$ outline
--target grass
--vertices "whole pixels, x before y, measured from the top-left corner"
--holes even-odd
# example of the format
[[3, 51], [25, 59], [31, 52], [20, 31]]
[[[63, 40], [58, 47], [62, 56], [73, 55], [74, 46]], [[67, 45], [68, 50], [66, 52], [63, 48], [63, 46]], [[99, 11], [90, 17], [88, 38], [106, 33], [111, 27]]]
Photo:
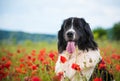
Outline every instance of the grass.
[[[56, 62], [58, 54], [57, 51], [57, 43], [55, 42], [48, 43], [46, 42], [35, 43], [31, 42], [24, 42], [26, 43], [18, 44], [9, 44], [1, 43], [0, 48], [0, 80], [3, 81], [31, 81], [29, 80], [36, 81], [57, 81], [56, 78], [54, 71], [55, 62]], [[102, 55], [104, 60], [105, 60], [107, 66], [106, 67], [114, 76], [115, 80], [118, 81], [120, 80], [120, 46], [120, 42], [116, 41], [106, 41], [108, 40], [102, 41], [99, 40], [97, 41]], [[34, 80], [35, 79], [37, 80]]]

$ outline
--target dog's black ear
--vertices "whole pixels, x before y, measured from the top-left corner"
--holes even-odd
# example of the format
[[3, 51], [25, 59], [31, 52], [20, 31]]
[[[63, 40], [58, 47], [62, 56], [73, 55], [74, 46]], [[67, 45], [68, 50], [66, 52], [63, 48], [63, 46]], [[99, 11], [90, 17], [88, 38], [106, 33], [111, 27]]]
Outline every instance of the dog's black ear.
[[82, 18], [79, 20], [81, 20], [83, 28], [85, 32], [88, 39], [94, 39], [91, 29], [88, 23]]
[[61, 53], [66, 49], [66, 42], [64, 38], [64, 32], [65, 20], [62, 25], [60, 30], [58, 32], [58, 52]]
[[[84, 49], [87, 49], [88, 51], [89, 48], [95, 50], [93, 49], [97, 49], [97, 44], [94, 40], [94, 38], [90, 27], [88, 23], [82, 18], [80, 18], [80, 21], [82, 25], [83, 31], [84, 29], [85, 37], [83, 39], [82, 43], [80, 43], [85, 45], [82, 45]], [[80, 44], [80, 46], [81, 46], [81, 45]]]

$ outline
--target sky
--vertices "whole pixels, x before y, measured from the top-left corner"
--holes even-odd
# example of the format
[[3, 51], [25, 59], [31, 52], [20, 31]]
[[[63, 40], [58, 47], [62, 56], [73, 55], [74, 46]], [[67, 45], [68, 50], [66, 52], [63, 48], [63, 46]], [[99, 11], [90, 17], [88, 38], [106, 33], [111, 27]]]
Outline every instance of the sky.
[[57, 34], [58, 31], [61, 27], [63, 20], [69, 17], [77, 17], [84, 18], [90, 25], [91, 29], [93, 29], [97, 27], [102, 27], [106, 29], [111, 27], [116, 23], [120, 21], [120, 0], [0, 0], [0, 29], [15, 31], [20, 31], [32, 33], [40, 33], [53, 34]]

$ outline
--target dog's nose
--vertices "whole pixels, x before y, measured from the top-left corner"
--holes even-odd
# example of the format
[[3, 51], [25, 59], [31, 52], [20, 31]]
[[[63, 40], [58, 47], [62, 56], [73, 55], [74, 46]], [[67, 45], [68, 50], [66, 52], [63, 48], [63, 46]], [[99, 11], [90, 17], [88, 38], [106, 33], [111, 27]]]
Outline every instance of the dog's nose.
[[68, 32], [67, 34], [68, 38], [73, 38], [73, 32]]

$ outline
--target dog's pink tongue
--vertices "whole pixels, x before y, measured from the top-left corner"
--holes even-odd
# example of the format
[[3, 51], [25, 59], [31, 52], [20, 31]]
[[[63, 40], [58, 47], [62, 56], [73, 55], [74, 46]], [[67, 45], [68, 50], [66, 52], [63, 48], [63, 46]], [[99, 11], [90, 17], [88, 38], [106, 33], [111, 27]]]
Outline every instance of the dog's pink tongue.
[[72, 54], [75, 50], [75, 42], [71, 42], [73, 41], [69, 42], [68, 41], [66, 49], [68, 53]]

